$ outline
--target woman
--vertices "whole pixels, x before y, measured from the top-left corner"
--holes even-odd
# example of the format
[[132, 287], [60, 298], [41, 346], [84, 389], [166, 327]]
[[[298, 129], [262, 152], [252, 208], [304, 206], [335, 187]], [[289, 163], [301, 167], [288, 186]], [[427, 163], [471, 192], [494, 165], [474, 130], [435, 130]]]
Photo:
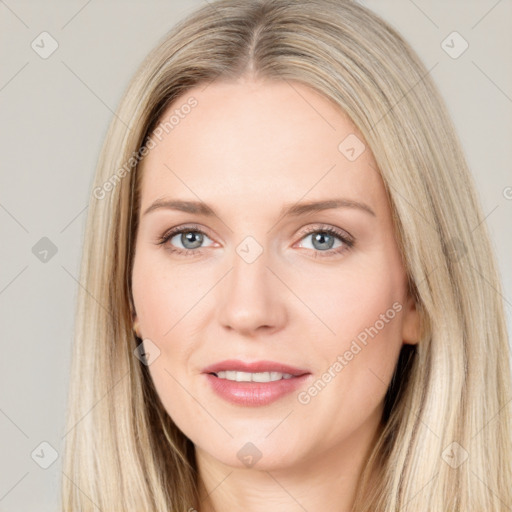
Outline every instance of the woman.
[[484, 225], [475, 231], [483, 217], [461, 149], [445, 107], [423, 64], [398, 34], [372, 12], [351, 1], [255, 1], [222, 0], [203, 7], [175, 27], [149, 55], [130, 84], [113, 121], [98, 164], [85, 241], [70, 395], [63, 484], [64, 510], [228, 511], [233, 510], [432, 511], [502, 511], [512, 507], [512, 490], [509, 349], [496, 266]]

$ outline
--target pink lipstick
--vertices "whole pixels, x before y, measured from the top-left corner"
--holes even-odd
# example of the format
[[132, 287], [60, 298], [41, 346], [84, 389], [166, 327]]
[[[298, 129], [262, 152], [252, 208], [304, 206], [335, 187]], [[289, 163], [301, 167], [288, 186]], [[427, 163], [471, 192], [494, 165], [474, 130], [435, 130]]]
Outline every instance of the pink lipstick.
[[238, 360], [227, 360], [205, 367], [203, 371], [214, 392], [219, 396], [231, 403], [244, 406], [261, 406], [270, 404], [301, 387], [311, 374], [308, 370], [295, 367], [281, 363], [270, 361], [259, 361], [248, 363]]

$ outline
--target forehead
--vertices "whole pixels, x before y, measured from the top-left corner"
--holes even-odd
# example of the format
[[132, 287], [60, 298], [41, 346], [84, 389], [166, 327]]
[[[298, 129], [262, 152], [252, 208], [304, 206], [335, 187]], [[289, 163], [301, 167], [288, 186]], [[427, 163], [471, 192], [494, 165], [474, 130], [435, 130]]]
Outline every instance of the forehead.
[[338, 194], [357, 200], [373, 201], [376, 205], [384, 200], [384, 189], [374, 159], [361, 134], [342, 110], [318, 92], [300, 83], [283, 81], [273, 82], [239, 81], [233, 82], [216, 82], [191, 89], [169, 106], [161, 118], [160, 131], [152, 139], [155, 145], [142, 161], [142, 210], [157, 198], [165, 196], [204, 200], [215, 204], [227, 201], [233, 205], [244, 206], [276, 203], [277, 209], [285, 202], [302, 199], [315, 200]]

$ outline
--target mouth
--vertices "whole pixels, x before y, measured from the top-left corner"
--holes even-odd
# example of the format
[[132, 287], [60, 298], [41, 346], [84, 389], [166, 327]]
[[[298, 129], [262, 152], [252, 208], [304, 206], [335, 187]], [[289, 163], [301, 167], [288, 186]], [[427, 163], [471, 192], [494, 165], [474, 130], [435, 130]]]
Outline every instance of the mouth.
[[271, 361], [264, 361], [246, 362], [239, 360], [225, 360], [207, 367], [203, 369], [203, 373], [207, 373], [215, 376], [219, 378], [241, 382], [270, 382], [283, 379], [288, 379], [311, 373], [308, 370], [299, 368], [283, 363]]
[[247, 363], [237, 360], [219, 362], [204, 369], [202, 373], [205, 374], [214, 392], [224, 399], [234, 404], [245, 406], [258, 406], [267, 405], [296, 390], [306, 382], [311, 373], [307, 370], [276, 362], [268, 361], [262, 361]]
[[216, 373], [212, 372], [209, 374], [221, 379], [238, 382], [259, 382], [261, 383], [272, 382], [285, 379], [290, 379], [294, 377], [294, 375], [288, 373], [274, 372], [253, 372], [231, 371], [220, 371]]

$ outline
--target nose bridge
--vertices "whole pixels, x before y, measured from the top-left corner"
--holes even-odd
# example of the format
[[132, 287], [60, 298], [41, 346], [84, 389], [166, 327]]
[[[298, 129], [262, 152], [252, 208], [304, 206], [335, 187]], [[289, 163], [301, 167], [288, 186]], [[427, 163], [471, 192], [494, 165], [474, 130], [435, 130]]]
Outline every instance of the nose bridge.
[[265, 290], [257, 288], [264, 288], [267, 284], [269, 270], [267, 268], [270, 262], [270, 255], [267, 248], [262, 246], [254, 237], [250, 236], [244, 239], [235, 249], [235, 253], [233, 257], [233, 269], [231, 277], [231, 285], [235, 287], [236, 291], [243, 290], [253, 290], [259, 293]]
[[223, 325], [232, 329], [247, 332], [255, 330], [262, 326], [269, 328], [275, 328], [284, 320], [284, 307], [281, 290], [278, 290], [280, 282], [267, 267], [271, 265], [271, 258], [268, 249], [251, 236], [247, 236], [235, 249], [232, 260], [232, 269], [226, 279], [221, 291], [222, 295], [220, 302], [220, 320]]

